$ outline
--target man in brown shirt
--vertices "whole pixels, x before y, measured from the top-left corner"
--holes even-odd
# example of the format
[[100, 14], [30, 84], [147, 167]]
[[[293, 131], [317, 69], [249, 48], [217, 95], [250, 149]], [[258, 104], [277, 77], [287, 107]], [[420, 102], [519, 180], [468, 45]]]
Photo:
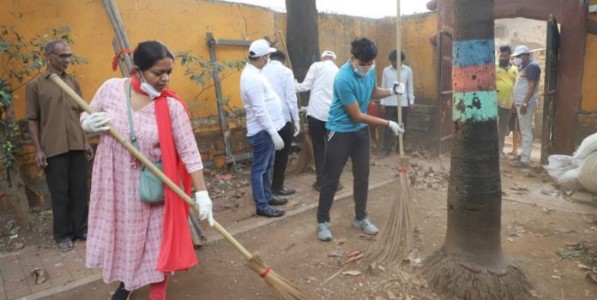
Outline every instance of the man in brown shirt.
[[45, 56], [47, 64], [47, 71], [32, 80], [26, 87], [26, 116], [28, 120], [32, 143], [36, 149], [36, 162], [37, 166], [44, 169], [51, 196], [53, 215], [53, 233], [59, 249], [65, 251], [72, 249], [74, 239], [86, 240], [87, 234], [88, 197], [87, 192], [87, 160], [93, 158], [93, 150], [88, 144], [84, 133], [79, 122], [80, 108], [55, 84], [48, 78], [52, 74], [56, 74], [81, 96], [80, 87], [76, 80], [65, 71], [71, 61], [72, 53], [67, 42], [60, 40], [52, 40], [45, 46]]

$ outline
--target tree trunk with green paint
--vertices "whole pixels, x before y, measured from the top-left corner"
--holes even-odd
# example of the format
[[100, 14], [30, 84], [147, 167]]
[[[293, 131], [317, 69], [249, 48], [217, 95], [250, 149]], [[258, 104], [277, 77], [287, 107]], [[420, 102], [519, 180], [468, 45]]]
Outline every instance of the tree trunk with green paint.
[[[445, 241], [443, 247], [428, 258], [424, 268], [424, 273], [431, 287], [449, 298], [470, 299], [523, 299], [529, 296], [530, 285], [521, 270], [503, 255], [501, 245], [501, 187], [498, 142], [497, 117], [497, 108], [495, 92], [494, 15], [494, 0], [454, 0], [453, 53], [453, 143], [447, 205], [448, 221]], [[455, 64], [465, 61], [460, 66]]]

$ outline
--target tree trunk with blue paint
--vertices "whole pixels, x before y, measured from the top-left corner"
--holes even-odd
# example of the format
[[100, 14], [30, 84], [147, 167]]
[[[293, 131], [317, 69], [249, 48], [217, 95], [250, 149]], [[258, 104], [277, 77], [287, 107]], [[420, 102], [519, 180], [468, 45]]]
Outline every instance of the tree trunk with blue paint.
[[501, 188], [497, 118], [497, 103], [495, 83], [494, 4], [494, 0], [454, 0], [454, 7], [452, 87], [453, 93], [452, 105], [453, 141], [447, 204], [448, 223], [444, 245], [427, 259], [424, 272], [430, 286], [450, 299], [524, 299], [529, 297], [530, 285], [521, 270], [503, 255], [501, 245]]

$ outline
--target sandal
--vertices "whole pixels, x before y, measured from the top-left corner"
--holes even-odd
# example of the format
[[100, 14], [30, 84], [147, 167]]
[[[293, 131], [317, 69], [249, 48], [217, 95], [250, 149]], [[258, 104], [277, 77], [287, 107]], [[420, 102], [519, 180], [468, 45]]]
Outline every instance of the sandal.
[[73, 249], [74, 247], [73, 243], [70, 239], [67, 239], [57, 242], [57, 248], [62, 252], [67, 252]]

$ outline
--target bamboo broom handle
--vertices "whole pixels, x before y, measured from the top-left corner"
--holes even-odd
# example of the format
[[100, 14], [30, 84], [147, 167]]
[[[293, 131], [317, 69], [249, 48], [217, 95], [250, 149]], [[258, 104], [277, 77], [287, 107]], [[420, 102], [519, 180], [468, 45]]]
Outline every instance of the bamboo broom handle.
[[[186, 194], [183, 190], [162, 173], [156, 166], [131, 144], [129, 140], [123, 137], [117, 130], [110, 126], [109, 133], [141, 162], [145, 166], [151, 170], [158, 178], [187, 203], [192, 206], [195, 210], [199, 211], [199, 207], [191, 197]], [[51, 74], [50, 79], [62, 89], [66, 93], [81, 107], [88, 113], [94, 113], [93, 109], [73, 90], [56, 74]], [[249, 251], [245, 248], [224, 228], [220, 224], [214, 220], [214, 225], [212, 226], [246, 258], [250, 259], [253, 257]]]
[[[402, 46], [401, 45], [401, 19], [400, 0], [397, 0], [397, 7], [396, 30], [396, 44], [397, 58], [396, 56], [397, 64], [397, 81], [401, 83], [401, 71], [402, 67], [401, 56], [402, 51], [401, 50]], [[402, 125], [402, 95], [397, 95], [397, 105], [398, 123]], [[404, 142], [403, 144], [404, 135], [402, 132], [399, 136], [399, 155], [400, 159], [404, 159]]]

